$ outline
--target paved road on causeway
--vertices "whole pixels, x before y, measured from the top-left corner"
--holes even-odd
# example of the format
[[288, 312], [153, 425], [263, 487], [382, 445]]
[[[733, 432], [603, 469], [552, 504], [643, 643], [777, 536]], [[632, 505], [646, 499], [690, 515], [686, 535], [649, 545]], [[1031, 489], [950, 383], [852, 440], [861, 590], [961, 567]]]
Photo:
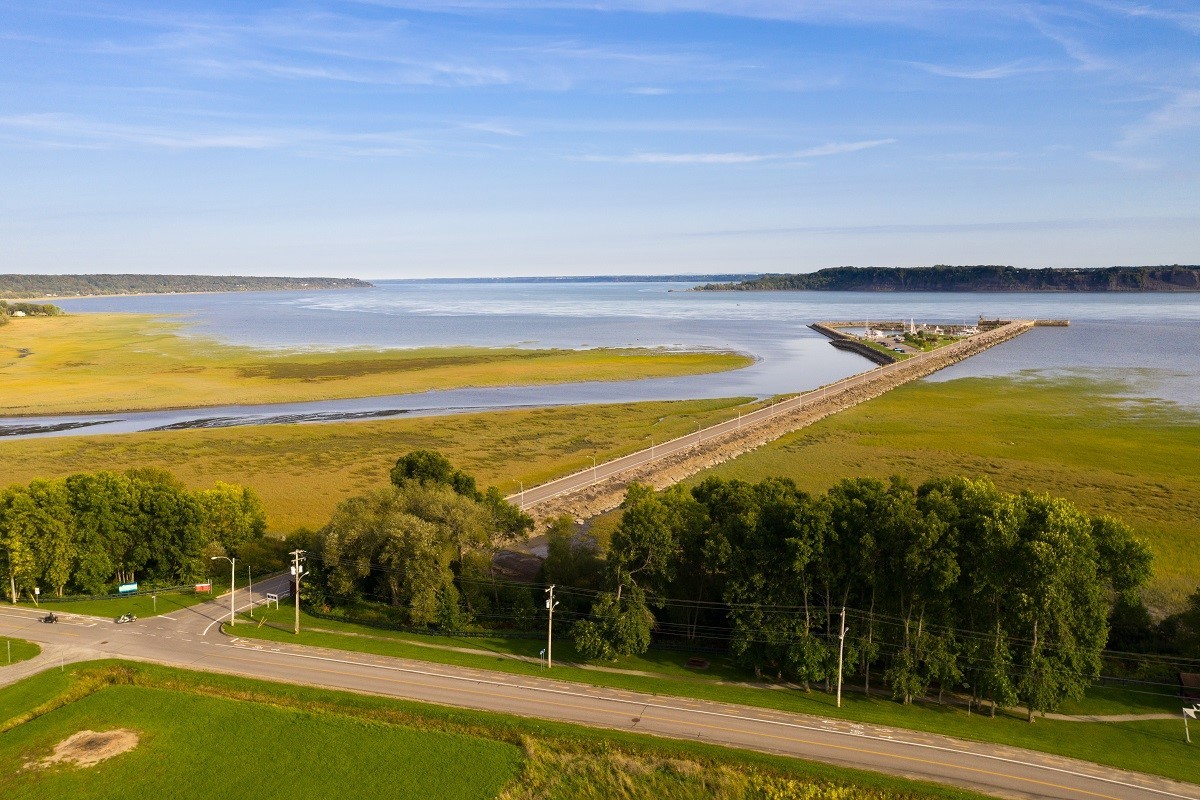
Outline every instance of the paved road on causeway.
[[[121, 626], [107, 619], [67, 615], [55, 626], [38, 622], [44, 612], [0, 606], [0, 634], [36, 641], [46, 648], [37, 660], [0, 669], [0, 685], [60, 664], [99, 658], [126, 658], [186, 668], [367, 693], [713, 743], [830, 762], [968, 787], [998, 796], [1071, 800], [1200, 800], [1200, 787], [1009, 747], [961, 741], [934, 735], [761, 709], [631, 692], [392, 658], [245, 639], [222, 633], [219, 623], [229, 618], [229, 597]], [[286, 575], [255, 586], [254, 603], [263, 603], [265, 592], [286, 593]], [[238, 610], [246, 610], [253, 600], [242, 589], [238, 594]]]
[[704, 442], [734, 434], [741, 430], [843, 395], [871, 384], [890, 381], [897, 376], [913, 374], [929, 363], [936, 363], [979, 342], [994, 340], [997, 344], [1034, 326], [1034, 320], [1012, 320], [994, 333], [984, 333], [930, 352], [919, 353], [907, 359], [887, 364], [738, 416], [738, 417], [603, 463], [595, 463], [589, 468], [510, 495], [507, 500], [526, 510], [546, 501], [586, 489], [596, 484], [634, 469], [667, 458], [686, 453]]

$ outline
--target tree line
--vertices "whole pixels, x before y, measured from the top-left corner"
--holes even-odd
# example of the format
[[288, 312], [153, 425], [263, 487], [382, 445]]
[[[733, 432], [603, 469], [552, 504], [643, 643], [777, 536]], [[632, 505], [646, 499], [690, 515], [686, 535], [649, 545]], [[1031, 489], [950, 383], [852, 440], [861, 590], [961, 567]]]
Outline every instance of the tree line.
[[0, 490], [0, 567], [12, 603], [23, 593], [33, 597], [35, 587], [60, 597], [67, 593], [110, 594], [116, 584], [143, 580], [171, 584], [189, 583], [207, 575], [212, 555], [240, 556], [258, 548], [265, 530], [265, 514], [258, 496], [249, 488], [221, 483], [207, 490], [191, 491], [167, 471], [145, 467], [124, 472], [83, 473], [56, 480], [38, 480]]
[[697, 288], [704, 290], [892, 291], [1076, 291], [1080, 292], [1131, 291], [1200, 291], [1200, 266], [1188, 265], [1156, 266], [1118, 266], [1102, 268], [1020, 268], [996, 265], [959, 266], [938, 265], [930, 267], [832, 267], [810, 273], [766, 275], [754, 279], [733, 283], [709, 283]]
[[456, 630], [474, 621], [487, 620], [498, 614], [509, 617], [517, 608], [523, 617], [532, 621], [533, 609], [527, 588], [514, 589], [498, 581], [494, 561], [498, 550], [526, 536], [534, 524], [531, 518], [507, 502], [495, 487], [480, 491], [473, 477], [455, 468], [437, 452], [417, 450], [397, 460], [387, 487], [343, 501], [308, 546], [313, 567], [305, 600], [319, 606], [351, 608], [370, 602], [387, 604], [389, 621], [408, 626]]
[[558, 570], [573, 570], [576, 582], [591, 562], [598, 592], [572, 631], [576, 647], [588, 657], [602, 658], [645, 651], [653, 636], [726, 646], [742, 667], [805, 685], [836, 680], [841, 648], [844, 676], [857, 676], [869, 691], [881, 678], [895, 698], [907, 703], [932, 689], [967, 688], [973, 701], [990, 701], [992, 708], [1022, 703], [1032, 713], [1054, 709], [1065, 698], [1077, 697], [1098, 674], [1110, 608], [1119, 598], [1131, 599], [1150, 576], [1151, 552], [1124, 524], [1107, 516], [1087, 516], [1068, 501], [1041, 494], [999, 492], [989, 481], [956, 477], [934, 479], [915, 487], [896, 477], [888, 483], [869, 478], [843, 480], [821, 495], [804, 494], [788, 479], [772, 478], [756, 484], [711, 478], [689, 490], [678, 486], [661, 493], [639, 485], [629, 487], [620, 523], [604, 556], [559, 542], [547, 564], [546, 581], [559, 580]]
[[42, 275], [29, 274], [0, 274], [0, 297], [16, 298], [23, 297], [80, 296], [110, 294], [143, 294], [154, 293], [306, 290], [348, 288], [370, 288], [373, 284], [358, 279], [311, 277], [304, 278], [196, 275], [94, 274]]
[[10, 303], [0, 299], [0, 325], [8, 324], [13, 315], [34, 316], [58, 316], [63, 313], [60, 308], [52, 304], [40, 304], [20, 302]]

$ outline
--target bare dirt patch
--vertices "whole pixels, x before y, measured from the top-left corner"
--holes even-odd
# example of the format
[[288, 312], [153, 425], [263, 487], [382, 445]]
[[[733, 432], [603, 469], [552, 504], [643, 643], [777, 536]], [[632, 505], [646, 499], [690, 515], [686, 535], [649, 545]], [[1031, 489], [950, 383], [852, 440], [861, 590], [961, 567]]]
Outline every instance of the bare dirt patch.
[[87, 730], [76, 733], [56, 745], [53, 754], [32, 765], [31, 768], [45, 768], [61, 763], [71, 764], [77, 767], [91, 767], [105, 760], [134, 749], [137, 745], [139, 740], [136, 732], [128, 729], [116, 729], [111, 731], [98, 732]]

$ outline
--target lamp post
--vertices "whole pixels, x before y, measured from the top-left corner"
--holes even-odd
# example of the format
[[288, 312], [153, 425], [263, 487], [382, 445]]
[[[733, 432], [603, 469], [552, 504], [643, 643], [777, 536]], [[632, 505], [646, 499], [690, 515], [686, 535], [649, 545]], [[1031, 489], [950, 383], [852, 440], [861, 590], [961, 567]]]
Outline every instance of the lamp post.
[[592, 456], [593, 464], [593, 485], [597, 480], [597, 459], [595, 455]]
[[232, 627], [235, 623], [235, 580], [236, 558], [224, 556], [213, 556], [209, 560], [226, 560], [230, 562], [231, 566], [231, 580], [230, 603], [230, 624]]

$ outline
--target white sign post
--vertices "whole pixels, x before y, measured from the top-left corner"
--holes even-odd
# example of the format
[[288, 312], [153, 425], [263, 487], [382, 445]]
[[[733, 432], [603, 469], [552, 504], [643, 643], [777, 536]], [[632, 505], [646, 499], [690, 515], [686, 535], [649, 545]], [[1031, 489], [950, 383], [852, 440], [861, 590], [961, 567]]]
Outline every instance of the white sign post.
[[40, 588], [35, 586], [34, 591], [34, 597], [35, 607], [39, 606], [38, 599], [40, 592]]
[[1196, 707], [1192, 708], [1183, 708], [1183, 716], [1185, 727], [1185, 738], [1187, 743], [1190, 744], [1190, 733], [1188, 729], [1188, 718], [1196, 719]]

